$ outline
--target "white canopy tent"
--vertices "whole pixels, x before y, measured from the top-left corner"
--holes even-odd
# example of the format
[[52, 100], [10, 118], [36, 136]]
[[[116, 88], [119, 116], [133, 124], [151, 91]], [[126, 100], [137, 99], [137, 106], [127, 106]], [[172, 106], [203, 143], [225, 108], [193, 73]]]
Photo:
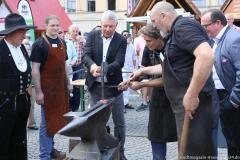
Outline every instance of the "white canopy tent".
[[[128, 22], [132, 23], [137, 22], [150, 23], [151, 21], [149, 16], [149, 12], [147, 12], [147, 16], [132, 17], [126, 18], [125, 19], [126, 22]], [[194, 14], [193, 16], [190, 12], [185, 12], [184, 9], [175, 9], [178, 14], [184, 16], [182, 17], [187, 17], [194, 18]]]

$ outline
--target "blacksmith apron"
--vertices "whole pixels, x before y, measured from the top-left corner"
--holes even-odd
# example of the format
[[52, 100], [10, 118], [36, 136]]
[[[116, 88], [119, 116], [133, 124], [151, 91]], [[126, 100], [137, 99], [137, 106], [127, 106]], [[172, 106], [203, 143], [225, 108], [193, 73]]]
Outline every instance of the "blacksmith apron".
[[176, 123], [175, 120], [174, 114], [170, 106], [170, 103], [166, 96], [164, 89], [165, 88], [156, 87], [158, 88], [153, 88], [152, 93], [152, 95], [149, 107], [149, 113], [148, 132], [148, 137], [150, 141], [155, 142], [172, 142], [177, 141]]
[[[200, 103], [194, 115], [194, 119], [190, 121], [189, 133], [186, 151], [184, 159], [199, 159], [197, 158], [205, 159], [209, 159], [209, 157], [212, 159], [216, 159], [216, 143], [213, 138], [216, 137], [214, 130], [216, 127], [215, 118], [215, 114], [212, 108], [212, 95], [208, 93], [201, 92], [199, 95]], [[185, 111], [183, 104], [183, 98], [187, 90], [188, 86], [187, 84], [180, 84], [175, 76], [176, 76], [172, 69], [171, 65], [169, 63], [166, 57], [163, 66], [163, 72], [164, 88], [167, 96], [169, 100], [173, 111], [175, 115], [177, 130], [178, 135], [178, 139], [180, 140], [184, 117]]]
[[41, 74], [41, 84], [42, 90], [44, 94], [44, 108], [46, 124], [47, 132], [48, 136], [52, 136], [60, 129], [67, 124], [66, 123], [66, 122], [62, 115], [69, 111], [69, 101], [66, 77], [65, 65], [66, 55], [66, 50], [63, 44], [63, 42], [60, 46], [54, 47], [50, 44], [46, 36], [42, 36], [48, 44], [48, 55], [47, 60], [43, 67]]

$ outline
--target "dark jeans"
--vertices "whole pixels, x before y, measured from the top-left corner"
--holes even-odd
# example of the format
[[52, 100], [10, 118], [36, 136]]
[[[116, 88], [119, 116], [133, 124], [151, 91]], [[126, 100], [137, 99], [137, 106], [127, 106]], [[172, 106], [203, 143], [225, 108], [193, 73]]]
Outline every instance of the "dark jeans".
[[155, 142], [151, 142], [152, 150], [153, 160], [165, 160], [166, 158], [166, 143]]
[[[79, 109], [80, 101], [80, 91], [79, 87], [75, 86], [73, 88], [73, 97], [71, 97], [70, 102], [71, 111], [77, 111]], [[73, 81], [78, 79], [82, 79], [84, 75], [84, 70], [81, 70], [83, 71], [73, 74], [73, 79], [72, 79]], [[80, 65], [76, 67], [72, 67], [73, 71], [73, 72], [78, 70], [83, 69], [83, 65], [81, 63]]]
[[[29, 95], [25, 94], [23, 94], [16, 97], [14, 95], [13, 97], [3, 96], [0, 95], [0, 106], [1, 104], [0, 113], [0, 159], [3, 160], [27, 160], [27, 143], [26, 130], [26, 126], [31, 104]], [[6, 98], [9, 100], [5, 103], [2, 102], [5, 102]]]
[[228, 93], [221, 92], [221, 94], [219, 91], [220, 105], [220, 120], [222, 128], [223, 133], [226, 139], [228, 150], [228, 155], [229, 159], [240, 159], [240, 110], [233, 107], [233, 106], [230, 102]]

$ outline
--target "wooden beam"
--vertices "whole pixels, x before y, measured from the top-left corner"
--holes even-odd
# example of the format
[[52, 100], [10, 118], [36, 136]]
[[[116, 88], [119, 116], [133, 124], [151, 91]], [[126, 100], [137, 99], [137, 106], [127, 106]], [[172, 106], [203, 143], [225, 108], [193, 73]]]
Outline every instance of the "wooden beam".
[[233, 1], [231, 0], [226, 0], [223, 4], [220, 9], [222, 12], [226, 12], [225, 11], [231, 3]]
[[133, 12], [131, 12], [130, 17], [143, 16], [144, 16], [147, 10], [149, 5], [150, 5], [152, 1], [150, 0], [139, 0], [136, 6], [136, 8], [135, 6]]
[[149, 5], [148, 10], [151, 10], [153, 7], [158, 1], [156, 0], [152, 0], [152, 3]]

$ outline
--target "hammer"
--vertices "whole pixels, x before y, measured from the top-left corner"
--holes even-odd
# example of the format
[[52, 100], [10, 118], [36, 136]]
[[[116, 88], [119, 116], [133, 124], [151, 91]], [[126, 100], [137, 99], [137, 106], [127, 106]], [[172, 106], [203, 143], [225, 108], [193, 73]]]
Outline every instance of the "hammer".
[[182, 131], [180, 142], [179, 156], [178, 159], [179, 160], [185, 159], [184, 155], [185, 157], [185, 155], [188, 138], [189, 128], [190, 123], [190, 119], [187, 114], [185, 114], [183, 126]]
[[104, 88], [105, 87], [104, 84], [104, 77], [106, 76], [107, 72], [107, 62], [103, 61], [101, 64], [101, 74], [100, 72], [101, 78], [101, 97], [103, 101], [105, 99]]

